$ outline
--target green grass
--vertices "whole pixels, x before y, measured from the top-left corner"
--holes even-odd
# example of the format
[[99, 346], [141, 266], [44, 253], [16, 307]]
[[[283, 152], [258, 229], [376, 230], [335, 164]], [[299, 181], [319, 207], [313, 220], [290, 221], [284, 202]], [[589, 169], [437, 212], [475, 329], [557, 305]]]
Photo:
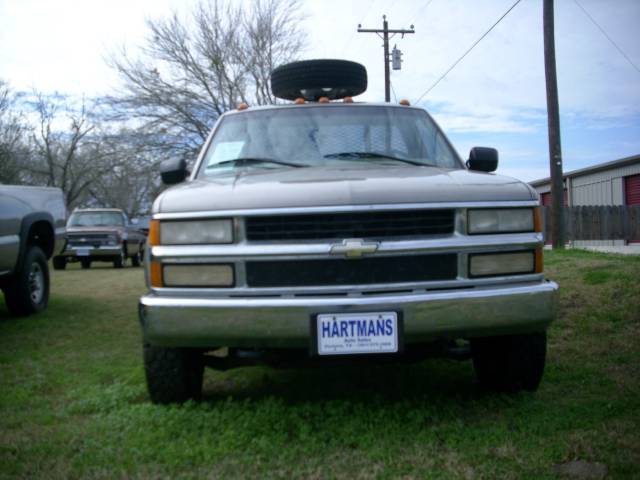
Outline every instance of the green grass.
[[107, 267], [53, 272], [50, 309], [37, 316], [19, 319], [9, 317], [0, 299], [0, 478], [176, 478], [294, 478], [555, 478], [554, 465], [576, 459], [607, 464], [611, 478], [638, 478], [640, 470], [640, 259], [576, 251], [547, 253], [547, 275], [561, 284], [560, 317], [550, 330], [547, 370], [539, 391], [534, 394], [500, 395], [483, 392], [475, 383], [470, 362], [428, 361], [419, 364], [363, 368], [275, 370], [261, 367], [205, 373], [205, 401], [169, 407], [151, 405], [146, 396], [135, 302], [144, 289], [141, 269], [115, 270]]

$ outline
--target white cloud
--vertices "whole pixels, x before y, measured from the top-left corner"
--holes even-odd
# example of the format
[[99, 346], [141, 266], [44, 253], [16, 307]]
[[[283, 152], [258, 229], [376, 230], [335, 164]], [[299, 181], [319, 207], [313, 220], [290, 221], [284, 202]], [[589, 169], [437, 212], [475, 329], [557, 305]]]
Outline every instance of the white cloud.
[[[164, 16], [174, 9], [184, 12], [198, 0], [112, 0], [108, 2], [62, 0], [40, 1], [34, 0], [0, 1], [0, 78], [7, 80], [17, 89], [28, 89], [33, 86], [46, 91], [60, 91], [77, 95], [100, 95], [116, 85], [118, 80], [102, 59], [106, 53], [125, 42], [131, 51], [143, 41], [146, 31], [144, 20], [147, 16]], [[398, 98], [408, 98], [413, 102], [483, 33], [512, 5], [513, 0], [432, 0], [426, 8], [427, 0], [307, 0], [304, 6], [309, 43], [305, 58], [348, 58], [363, 63], [369, 71], [369, 90], [359, 98], [366, 101], [383, 101], [382, 41], [375, 34], [356, 33], [358, 22], [368, 28], [381, 28], [383, 14], [387, 14], [391, 28], [405, 28], [414, 23], [416, 34], [391, 39], [404, 53], [403, 70], [392, 73], [392, 82]], [[500, 139], [499, 134], [522, 135], [521, 141], [535, 140], [539, 155], [521, 156], [523, 162], [543, 162], [546, 151], [546, 113], [542, 25], [542, 1], [524, 0], [425, 98], [424, 103], [445, 130], [454, 133], [493, 134], [503, 158], [504, 145], [517, 143], [512, 137]], [[640, 76], [572, 1], [556, 2], [556, 36], [559, 94], [563, 126], [589, 131], [600, 139], [600, 152], [584, 152], [600, 159], [615, 155], [637, 153], [637, 144], [631, 139], [616, 138], [617, 144], [611, 147], [609, 137], [612, 131], [622, 128], [633, 129], [640, 114]], [[640, 20], [640, 0], [620, 0], [605, 2], [598, 0], [579, 0], [636, 64], [640, 66], [640, 46], [637, 31]], [[581, 146], [564, 143], [566, 159], [583, 159]], [[531, 150], [519, 144], [521, 152]]]

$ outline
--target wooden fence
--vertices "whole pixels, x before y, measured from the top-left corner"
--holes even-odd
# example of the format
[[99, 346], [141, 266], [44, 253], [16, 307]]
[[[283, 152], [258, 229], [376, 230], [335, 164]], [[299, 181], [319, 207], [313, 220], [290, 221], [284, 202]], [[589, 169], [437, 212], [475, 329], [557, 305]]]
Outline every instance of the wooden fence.
[[[564, 224], [566, 241], [583, 240], [615, 240], [640, 241], [640, 206], [575, 206], [571, 207], [564, 207]], [[551, 240], [551, 207], [542, 207], [543, 229], [546, 241]]]

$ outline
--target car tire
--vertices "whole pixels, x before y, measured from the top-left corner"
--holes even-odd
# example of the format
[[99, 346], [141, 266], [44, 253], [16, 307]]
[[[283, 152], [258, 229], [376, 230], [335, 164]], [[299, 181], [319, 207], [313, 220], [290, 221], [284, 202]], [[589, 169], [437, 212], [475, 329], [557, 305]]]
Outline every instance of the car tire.
[[123, 268], [126, 262], [127, 257], [124, 249], [122, 249], [120, 253], [120, 256], [116, 258], [113, 262], [113, 267], [116, 268]]
[[45, 309], [48, 303], [49, 293], [49, 273], [47, 259], [43, 251], [38, 246], [30, 246], [27, 251], [23, 261], [22, 269], [14, 275], [10, 284], [4, 288], [5, 300], [7, 308], [12, 314], [22, 316], [28, 315], [39, 312]]
[[504, 392], [531, 391], [537, 390], [544, 371], [546, 355], [546, 332], [530, 334], [471, 339], [471, 350], [475, 372], [480, 384], [491, 389]]
[[271, 77], [271, 86], [273, 94], [277, 97], [288, 100], [294, 100], [301, 97], [307, 100], [315, 101], [324, 96], [335, 99], [359, 95], [367, 89], [367, 75], [366, 68], [361, 64], [345, 60], [326, 59], [293, 62], [280, 66], [273, 70]]
[[184, 348], [169, 348], [153, 346], [144, 344], [144, 363], [148, 390], [151, 401], [157, 404], [182, 403], [188, 400], [201, 400], [202, 388], [204, 369], [203, 355], [200, 350]]
[[89, 269], [91, 266], [91, 260], [87, 259], [81, 259], [80, 261], [82, 269]]
[[61, 256], [54, 256], [52, 262], [54, 270], [65, 270], [66, 268], [67, 260], [65, 257]]
[[132, 262], [132, 266], [137, 267], [141, 266], [143, 255], [143, 251], [141, 248], [132, 258], [131, 256]]

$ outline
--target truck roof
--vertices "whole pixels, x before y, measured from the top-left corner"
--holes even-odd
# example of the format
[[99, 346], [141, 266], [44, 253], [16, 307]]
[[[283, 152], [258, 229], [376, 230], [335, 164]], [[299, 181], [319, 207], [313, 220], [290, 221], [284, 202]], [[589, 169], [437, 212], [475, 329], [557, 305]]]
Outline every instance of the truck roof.
[[338, 100], [327, 103], [324, 103], [308, 101], [302, 104], [297, 104], [293, 103], [250, 106], [241, 110], [239, 109], [231, 110], [224, 113], [225, 116], [229, 115], [240, 114], [258, 110], [285, 109], [296, 109], [314, 107], [331, 108], [354, 107], [379, 107], [392, 108], [425, 110], [424, 108], [416, 106], [382, 102], [345, 102]]
[[71, 213], [92, 212], [114, 212], [123, 213], [123, 209], [113, 208], [77, 208]]

